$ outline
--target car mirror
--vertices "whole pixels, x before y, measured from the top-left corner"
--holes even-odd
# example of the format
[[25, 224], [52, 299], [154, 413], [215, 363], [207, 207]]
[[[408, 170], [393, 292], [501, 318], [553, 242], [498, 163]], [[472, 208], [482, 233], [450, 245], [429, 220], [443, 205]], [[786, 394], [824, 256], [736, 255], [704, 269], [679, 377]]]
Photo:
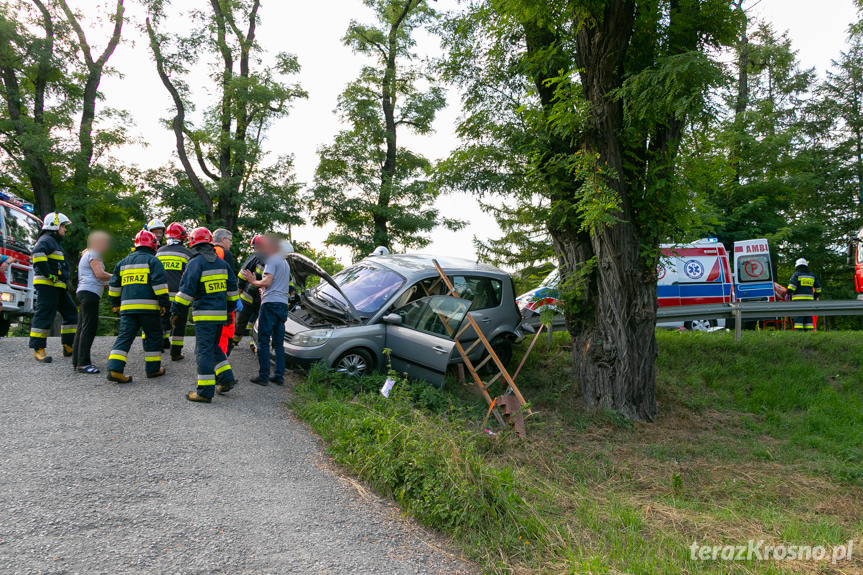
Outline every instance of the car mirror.
[[403, 318], [399, 315], [395, 313], [390, 313], [382, 318], [384, 323], [391, 325], [401, 325], [403, 322]]

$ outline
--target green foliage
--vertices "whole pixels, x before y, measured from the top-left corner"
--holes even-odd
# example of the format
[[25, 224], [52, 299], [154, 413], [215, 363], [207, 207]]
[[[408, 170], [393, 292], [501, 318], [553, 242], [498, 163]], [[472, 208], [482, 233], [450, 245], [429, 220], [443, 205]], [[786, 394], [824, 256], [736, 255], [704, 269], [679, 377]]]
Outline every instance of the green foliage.
[[[413, 52], [415, 31], [433, 21], [437, 15], [424, 0], [367, 0], [366, 4], [374, 10], [378, 20], [373, 26], [351, 22], [343, 41], [356, 52], [374, 61], [374, 65], [364, 65], [358, 78], [347, 85], [339, 98], [337, 112], [348, 127], [337, 134], [334, 142], [319, 149], [319, 162], [309, 200], [312, 210], [312, 220], [317, 225], [335, 224], [335, 229], [328, 237], [326, 244], [348, 246], [356, 257], [363, 257], [378, 246], [401, 250], [421, 248], [429, 244], [428, 233], [439, 226], [454, 230], [463, 226], [464, 222], [442, 217], [434, 206], [437, 193], [427, 180], [432, 167], [428, 159], [397, 145], [397, 134], [402, 128], [420, 135], [430, 134], [436, 113], [446, 106], [445, 92], [421, 66], [414, 63], [417, 57]], [[432, 84], [426, 89], [420, 88], [425, 84]]]
[[[288, 53], [265, 54], [255, 38], [260, 24], [260, 0], [223, 0], [211, 3], [209, 9], [179, 8], [164, 0], [148, 0], [147, 31], [151, 49], [162, 83], [172, 97], [176, 114], [170, 125], [179, 141], [177, 150], [182, 168], [182, 174], [169, 167], [155, 174], [154, 188], [175, 220], [199, 220], [212, 227], [221, 226], [250, 234], [273, 230], [273, 226], [289, 226], [301, 223], [297, 195], [301, 185], [294, 180], [292, 157], [286, 155], [267, 165], [263, 143], [274, 122], [287, 116], [294, 100], [308, 96], [299, 84], [287, 82], [288, 78], [299, 73], [300, 66], [296, 56]], [[203, 119], [196, 124], [186, 117], [186, 112], [196, 109], [188, 82], [192, 70], [212, 57], [220, 63], [212, 76], [216, 100], [203, 108]], [[182, 34], [171, 34], [160, 31], [167, 18], [179, 18], [189, 24]]]
[[[292, 408], [328, 441], [330, 450], [338, 463], [348, 466], [356, 475], [397, 500], [407, 511], [429, 526], [454, 534], [499, 530], [508, 525], [525, 524], [522, 501], [513, 494], [513, 477], [504, 470], [495, 469], [486, 464], [481, 455], [486, 440], [430, 413], [428, 407], [439, 410], [446, 401], [444, 395], [424, 384], [410, 384], [401, 380], [388, 400], [379, 395], [382, 377], [369, 377], [358, 380], [342, 377], [318, 366], [310, 372], [309, 383], [299, 389]], [[356, 401], [349, 400], [358, 393], [362, 394]], [[421, 407], [415, 410], [413, 400]]]
[[782, 573], [772, 561], [692, 561], [688, 550], [694, 540], [708, 544], [740, 544], [748, 528], [773, 543], [835, 545], [859, 534], [859, 515], [835, 501], [852, 501], [863, 463], [858, 452], [863, 401], [857, 365], [862, 361], [849, 333], [746, 332], [743, 346], [726, 333], [701, 334], [658, 331], [660, 399], [671, 413], [650, 426], [638, 426], [612, 409], [586, 413], [571, 391], [576, 388], [565, 334], [557, 334], [550, 345], [542, 335], [517, 380], [536, 413], [527, 419], [528, 440], [521, 443], [505, 432], [494, 438], [479, 432], [485, 404], [477, 395], [465, 392], [455, 381], [445, 391], [400, 379], [388, 400], [380, 395], [384, 375], [352, 379], [333, 373], [321, 364], [312, 368], [306, 381], [297, 387], [293, 408], [327, 441], [329, 453], [352, 474], [398, 502], [405, 512], [452, 538], [486, 573], [611, 573], [670, 574]]

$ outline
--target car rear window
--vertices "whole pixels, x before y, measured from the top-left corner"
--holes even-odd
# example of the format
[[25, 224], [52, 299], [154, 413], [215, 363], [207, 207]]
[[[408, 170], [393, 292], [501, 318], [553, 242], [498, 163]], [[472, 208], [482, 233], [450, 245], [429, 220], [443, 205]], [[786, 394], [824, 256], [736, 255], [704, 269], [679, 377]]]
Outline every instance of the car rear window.
[[503, 285], [500, 280], [482, 276], [454, 276], [450, 278], [459, 297], [472, 301], [471, 311], [494, 308], [500, 306], [502, 299]]

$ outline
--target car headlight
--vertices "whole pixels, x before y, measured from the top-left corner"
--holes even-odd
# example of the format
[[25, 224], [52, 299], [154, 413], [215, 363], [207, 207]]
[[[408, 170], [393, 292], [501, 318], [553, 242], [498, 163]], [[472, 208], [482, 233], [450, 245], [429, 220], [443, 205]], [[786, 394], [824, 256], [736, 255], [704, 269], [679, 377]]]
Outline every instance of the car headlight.
[[0, 294], [0, 301], [10, 302], [14, 302], [15, 298], [14, 294], [5, 292], [1, 293]]
[[296, 346], [301, 347], [314, 347], [322, 345], [328, 341], [332, 335], [333, 329], [318, 329], [310, 330], [298, 333], [293, 336], [291, 343]]

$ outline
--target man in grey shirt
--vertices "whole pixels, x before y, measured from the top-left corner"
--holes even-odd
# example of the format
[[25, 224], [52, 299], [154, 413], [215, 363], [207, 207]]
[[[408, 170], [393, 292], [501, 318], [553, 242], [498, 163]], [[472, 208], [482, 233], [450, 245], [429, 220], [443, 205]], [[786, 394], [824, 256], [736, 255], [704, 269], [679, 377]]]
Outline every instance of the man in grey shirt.
[[[284, 343], [285, 323], [287, 319], [290, 284], [290, 268], [285, 258], [286, 254], [293, 251], [291, 244], [275, 236], [269, 235], [264, 238], [263, 251], [267, 258], [262, 277], [259, 281], [251, 270], [243, 270], [243, 276], [248, 282], [261, 289], [261, 305], [258, 317], [258, 342], [257, 351], [259, 363], [259, 374], [250, 381], [264, 386], [271, 382], [280, 385], [284, 383], [285, 362]], [[275, 356], [275, 366], [270, 378], [270, 349], [271, 345]]]

